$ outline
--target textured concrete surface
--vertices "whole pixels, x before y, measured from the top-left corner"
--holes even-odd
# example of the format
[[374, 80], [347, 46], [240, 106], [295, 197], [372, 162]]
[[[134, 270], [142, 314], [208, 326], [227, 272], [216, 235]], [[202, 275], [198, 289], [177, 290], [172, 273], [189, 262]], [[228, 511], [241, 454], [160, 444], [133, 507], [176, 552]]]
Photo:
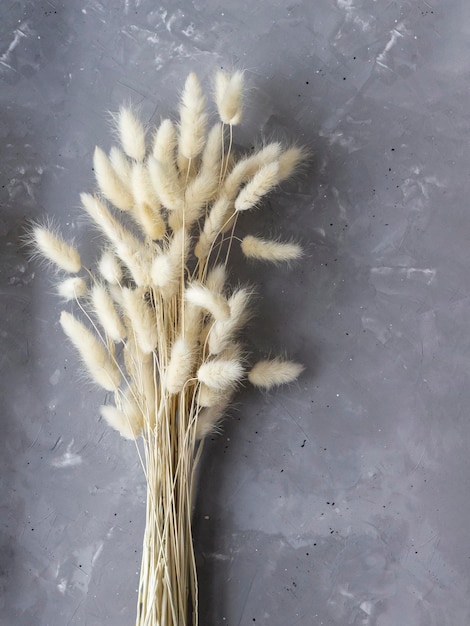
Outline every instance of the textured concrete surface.
[[309, 248], [304, 262], [292, 272], [241, 268], [239, 275], [261, 284], [257, 320], [252, 326], [248, 342], [255, 353], [284, 350], [308, 366], [298, 384], [268, 396], [245, 390], [222, 436], [209, 442], [202, 467], [195, 519], [195, 535], [200, 573], [201, 624], [205, 626], [287, 625], [462, 626], [470, 623], [469, 455], [470, 285], [470, 112], [469, 74], [470, 6], [467, 0], [335, 0], [170, 0], [4, 1], [0, 5], [1, 209], [0, 217], [1, 403], [0, 625], [4, 626], [129, 625], [133, 621], [143, 523], [144, 482], [132, 445], [118, 439], [96, 416], [103, 396], [76, 377], [76, 359], [57, 326], [59, 307], [48, 272], [29, 262], [18, 243], [26, 218], [49, 215], [93, 252], [93, 237], [79, 210], [79, 191], [92, 189], [91, 158], [95, 143], [111, 146], [109, 115], [125, 100], [140, 106], [145, 120], [154, 121], [174, 110], [178, 92], [187, 73], [195, 69], [207, 83], [214, 66], [244, 67], [251, 82], [245, 127], [236, 133], [237, 144], [249, 147], [256, 137], [294, 138], [310, 146], [315, 156], [305, 177], [288, 184], [243, 229], [299, 236]]

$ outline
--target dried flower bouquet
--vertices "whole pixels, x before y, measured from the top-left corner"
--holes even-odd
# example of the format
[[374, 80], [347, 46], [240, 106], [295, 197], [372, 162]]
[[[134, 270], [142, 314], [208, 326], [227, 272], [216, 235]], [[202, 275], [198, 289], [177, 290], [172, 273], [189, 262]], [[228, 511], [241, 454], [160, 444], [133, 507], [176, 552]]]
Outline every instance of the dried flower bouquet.
[[36, 251], [68, 276], [59, 283], [58, 292], [65, 300], [74, 302], [79, 316], [64, 310], [59, 318], [62, 328], [78, 352], [90, 379], [114, 396], [114, 402], [101, 407], [101, 416], [124, 437], [135, 441], [147, 481], [147, 507], [136, 622], [137, 626], [179, 626], [197, 623], [197, 580], [191, 529], [194, 469], [205, 437], [216, 430], [238, 386], [246, 377], [253, 385], [265, 389], [295, 380], [302, 370], [302, 365], [279, 358], [264, 360], [249, 368], [239, 336], [250, 314], [251, 288], [230, 288], [227, 282], [227, 263], [232, 245], [239, 242], [245, 257], [276, 263], [294, 261], [303, 254], [298, 243], [274, 241], [250, 235], [240, 241], [234, 234], [239, 215], [260, 205], [263, 198], [296, 170], [306, 154], [302, 148], [271, 142], [251, 154], [235, 157], [232, 148], [232, 129], [242, 118], [243, 72], [216, 72], [213, 93], [220, 120], [209, 129], [205, 98], [198, 77], [192, 72], [186, 80], [181, 99], [178, 125], [166, 118], [153, 133], [149, 148], [144, 126], [130, 109], [122, 107], [116, 120], [121, 148], [113, 147], [108, 155], [96, 147], [93, 162], [99, 193], [81, 195], [84, 209], [105, 238], [95, 272], [83, 267], [78, 250], [48, 225], [34, 224], [30, 237]]

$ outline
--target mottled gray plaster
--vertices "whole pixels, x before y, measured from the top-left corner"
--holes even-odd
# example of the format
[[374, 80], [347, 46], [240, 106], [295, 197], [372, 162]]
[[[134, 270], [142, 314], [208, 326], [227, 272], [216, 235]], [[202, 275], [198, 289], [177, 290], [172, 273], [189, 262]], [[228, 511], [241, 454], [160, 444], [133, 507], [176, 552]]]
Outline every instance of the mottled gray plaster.
[[308, 247], [306, 259], [291, 272], [245, 267], [233, 275], [259, 283], [258, 316], [247, 340], [256, 354], [285, 349], [308, 366], [298, 384], [266, 396], [245, 389], [222, 435], [208, 443], [201, 469], [194, 533], [200, 574], [201, 625], [210, 626], [282, 625], [463, 626], [470, 623], [469, 455], [470, 283], [469, 239], [470, 229], [470, 4], [465, 0], [378, 0], [231, 0], [19, 1], [3, 0], [0, 7], [1, 261], [1, 405], [0, 624], [7, 626], [130, 625], [133, 620], [144, 512], [144, 483], [133, 445], [120, 440], [96, 416], [104, 396], [76, 377], [76, 356], [65, 343], [57, 323], [59, 307], [48, 272], [29, 262], [18, 244], [26, 218], [50, 215], [93, 254], [93, 237], [79, 210], [79, 191], [92, 189], [91, 158], [95, 143], [110, 147], [109, 116], [125, 100], [139, 106], [149, 123], [173, 111], [184, 77], [194, 68], [206, 83], [217, 65], [244, 67], [253, 87], [247, 99], [246, 126], [236, 132], [236, 143], [248, 147], [257, 137], [293, 138], [310, 146], [314, 156], [308, 172], [273, 196], [262, 214], [253, 215], [241, 228], [300, 237]]

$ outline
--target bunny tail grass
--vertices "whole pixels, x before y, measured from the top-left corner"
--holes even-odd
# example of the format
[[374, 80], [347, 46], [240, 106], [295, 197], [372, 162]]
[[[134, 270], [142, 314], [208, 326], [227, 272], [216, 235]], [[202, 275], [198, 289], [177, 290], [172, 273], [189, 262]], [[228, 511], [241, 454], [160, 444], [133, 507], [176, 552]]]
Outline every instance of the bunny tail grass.
[[242, 377], [244, 372], [242, 364], [238, 361], [234, 360], [226, 360], [219, 359], [205, 362], [199, 369], [197, 373], [197, 377], [199, 381], [214, 389], [224, 391], [235, 387]]
[[110, 360], [108, 353], [100, 342], [86, 326], [69, 313], [63, 310], [60, 317], [60, 323], [64, 332], [78, 351], [86, 368], [93, 381], [108, 391], [114, 391], [118, 388], [120, 381], [120, 375], [118, 370], [114, 363]]
[[[189, 160], [196, 158], [203, 151], [205, 140], [205, 134], [207, 122], [207, 115], [205, 111], [205, 98], [198, 77], [193, 71], [187, 78], [182, 95], [180, 109], [180, 118], [179, 139], [178, 146], [180, 155]], [[180, 161], [180, 170], [185, 167], [181, 167]]]
[[212, 407], [220, 404], [222, 398], [224, 394], [219, 390], [208, 386], [204, 383], [200, 383], [199, 387], [199, 391], [197, 397], [197, 403], [199, 407]]
[[165, 383], [166, 388], [170, 394], [174, 394], [178, 393], [183, 389], [184, 385], [191, 376], [193, 370], [195, 358], [195, 350], [185, 338], [179, 337], [172, 346], [170, 360], [166, 374]]
[[146, 255], [142, 253], [142, 243], [125, 227], [121, 223], [102, 202], [90, 194], [82, 193], [81, 196], [82, 204], [87, 212], [114, 246], [115, 251], [117, 255], [128, 268], [138, 286], [143, 286], [149, 284], [150, 280], [149, 278], [150, 266]]
[[132, 215], [134, 219], [140, 227], [144, 235], [152, 240], [159, 240], [163, 238], [166, 232], [166, 224], [160, 210], [161, 206], [160, 201], [155, 192], [151, 182], [148, 168], [142, 163], [135, 163], [132, 169], [131, 182], [134, 204], [132, 210]]
[[154, 285], [160, 288], [161, 293], [164, 299], [168, 299], [174, 296], [179, 289], [181, 274], [185, 265], [189, 249], [190, 241], [188, 236], [184, 229], [180, 229], [174, 233], [172, 238], [165, 252], [160, 254], [154, 258], [151, 271], [152, 280]]
[[83, 278], [79, 277], [72, 277], [63, 281], [57, 286], [57, 290], [59, 294], [64, 300], [69, 301], [75, 300], [83, 297], [87, 294], [88, 288], [86, 282]]
[[130, 252], [137, 252], [141, 246], [137, 238], [128, 230], [120, 222], [111, 212], [104, 203], [101, 202], [97, 197], [83, 192], [80, 196], [83, 205], [86, 211], [112, 243], [118, 248], [126, 247]]
[[223, 321], [227, 320], [230, 315], [230, 307], [225, 297], [221, 294], [215, 292], [200, 284], [192, 284], [187, 289], [185, 295], [187, 301], [209, 312], [216, 320]]
[[263, 196], [273, 189], [279, 182], [279, 163], [275, 161], [262, 166], [255, 176], [241, 191], [235, 202], [235, 209], [238, 211], [244, 211], [257, 205]]
[[116, 342], [122, 341], [126, 337], [126, 332], [123, 324], [116, 309], [113, 301], [107, 290], [104, 286], [97, 283], [93, 287], [91, 291], [91, 296], [94, 313], [104, 330], [107, 336], [112, 340]]
[[35, 225], [32, 229], [30, 237], [34, 247], [38, 253], [53, 263], [59, 268], [70, 273], [78, 273], [81, 268], [81, 263], [80, 256], [76, 248], [66, 242], [57, 234], [47, 227], [39, 225]]
[[208, 348], [211, 355], [218, 355], [226, 348], [250, 317], [249, 303], [252, 295], [247, 288], [242, 288], [235, 291], [228, 300], [229, 309], [230, 311], [228, 319], [222, 321], [218, 320], [213, 324], [209, 332], [208, 339]]
[[279, 162], [279, 182], [283, 181], [295, 174], [299, 168], [310, 156], [308, 151], [303, 147], [298, 147], [294, 146], [284, 151], [279, 157], [278, 164]]
[[100, 414], [110, 427], [118, 431], [123, 438], [131, 440], [136, 439], [140, 434], [142, 430], [141, 417], [138, 411], [122, 411], [112, 405], [105, 405], [100, 407]]
[[205, 220], [203, 229], [200, 233], [199, 239], [195, 247], [195, 255], [200, 259], [205, 259], [208, 255], [212, 245], [228, 220], [233, 213], [232, 203], [228, 197], [221, 195], [214, 203], [210, 211]]
[[152, 155], [148, 162], [148, 168], [152, 184], [156, 194], [165, 208], [172, 212], [182, 208], [184, 200], [183, 197], [183, 192], [178, 175], [177, 171], [169, 165], [157, 160]]
[[226, 197], [234, 201], [241, 186], [257, 174], [262, 167], [276, 162], [282, 151], [282, 144], [278, 142], [273, 142], [268, 144], [253, 154], [245, 157], [239, 160], [227, 176], [224, 182], [223, 188], [223, 192]]
[[143, 161], [146, 153], [145, 132], [143, 125], [135, 114], [128, 108], [122, 107], [119, 112], [117, 119], [119, 135], [122, 147], [127, 155], [132, 159], [139, 161]]
[[275, 358], [270, 360], [262, 360], [255, 364], [248, 374], [248, 379], [251, 384], [257, 387], [269, 390], [274, 387], [292, 382], [297, 379], [304, 369], [301, 364], [284, 360], [280, 358]]
[[103, 252], [98, 267], [100, 273], [107, 282], [113, 285], [116, 285], [120, 283], [122, 279], [122, 270], [116, 257], [112, 250], [108, 249]]
[[[269, 193], [284, 180], [298, 171], [307, 154], [303, 148], [275, 141], [249, 141], [255, 146], [243, 154], [235, 147], [243, 133], [235, 138], [233, 128], [242, 121], [245, 89], [243, 71], [217, 71], [213, 83], [212, 120], [206, 109], [206, 98], [196, 73], [189, 74], [182, 90], [177, 122], [164, 119], [148, 132], [132, 108], [122, 107], [114, 118], [119, 144], [106, 153], [97, 146], [93, 159], [97, 194], [80, 194], [84, 213], [99, 231], [98, 250], [90, 265], [82, 266], [79, 251], [48, 226], [34, 223], [27, 236], [35, 251], [69, 276], [59, 276], [57, 291], [81, 317], [63, 311], [59, 323], [81, 358], [89, 378], [108, 393], [100, 412], [100, 427], [107, 425], [121, 435], [135, 451], [144, 471], [147, 502], [135, 626], [198, 626], [198, 582], [192, 530], [197, 470], [207, 436], [219, 432], [235, 393], [246, 380], [263, 390], [296, 380], [303, 366], [280, 358], [260, 361], [249, 371], [250, 356], [242, 339], [253, 311], [253, 286], [237, 284], [236, 267], [248, 258], [277, 263], [294, 261], [302, 256], [302, 247], [293, 241], [284, 242], [237, 232], [238, 225], [247, 217], [244, 213], [261, 205]], [[271, 211], [269, 222], [276, 218], [277, 211]]]
[[116, 174], [120, 180], [123, 185], [130, 191], [131, 185], [131, 164], [126, 155], [120, 149], [113, 145], [109, 153], [109, 160]]
[[157, 346], [158, 338], [158, 331], [153, 314], [152, 310], [145, 300], [145, 290], [141, 288], [137, 289], [122, 288], [122, 302], [125, 314], [132, 324], [137, 344], [144, 354], [151, 354]]
[[222, 399], [218, 404], [210, 407], [203, 408], [198, 415], [197, 421], [196, 434], [196, 439], [202, 439], [212, 434], [216, 433], [226, 411], [230, 401], [230, 394], [226, 399]]
[[133, 199], [131, 194], [113, 167], [110, 161], [102, 149], [96, 146], [93, 160], [94, 164], [94, 170], [96, 179], [98, 186], [104, 197], [121, 210], [126, 211], [132, 207], [133, 203]]
[[222, 293], [227, 279], [227, 274], [225, 266], [221, 264], [217, 264], [208, 273], [206, 280], [205, 285], [210, 291], [217, 293]]
[[241, 247], [243, 252], [246, 257], [265, 261], [279, 263], [292, 261], [301, 258], [303, 252], [301, 246], [295, 243], [274, 241], [264, 239], [249, 235], [244, 238], [241, 243]]
[[219, 115], [223, 123], [230, 125], [235, 125], [240, 124], [242, 117], [242, 102], [244, 82], [244, 74], [240, 71], [236, 71], [231, 75], [219, 69], [215, 76], [215, 87], [214, 91], [215, 99]]

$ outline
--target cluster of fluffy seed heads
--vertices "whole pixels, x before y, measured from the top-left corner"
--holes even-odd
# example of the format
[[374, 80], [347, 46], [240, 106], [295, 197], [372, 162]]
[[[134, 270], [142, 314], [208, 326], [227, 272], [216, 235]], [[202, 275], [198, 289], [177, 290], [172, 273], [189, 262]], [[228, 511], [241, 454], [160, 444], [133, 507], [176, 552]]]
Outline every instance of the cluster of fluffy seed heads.
[[108, 152], [96, 147], [93, 158], [97, 193], [81, 195], [82, 207], [104, 240], [94, 272], [84, 267], [74, 243], [68, 243], [50, 225], [34, 224], [29, 235], [36, 251], [63, 275], [57, 289], [61, 299], [75, 303], [78, 314], [62, 311], [59, 324], [79, 354], [89, 378], [112, 396], [100, 410], [102, 418], [125, 438], [134, 441], [145, 471], [147, 486], [147, 508], [136, 626], [187, 625], [190, 606], [197, 611], [197, 577], [191, 535], [194, 471], [201, 449], [197, 443], [218, 429], [239, 385], [246, 381], [263, 390], [294, 381], [303, 369], [300, 364], [276, 357], [251, 364], [242, 342], [242, 333], [252, 313], [252, 287], [244, 286], [230, 287], [228, 267], [231, 252], [236, 245], [248, 260], [289, 264], [302, 257], [302, 248], [294, 241], [272, 240], [254, 235], [236, 236], [237, 221], [248, 211], [260, 208], [268, 194], [295, 171], [305, 156], [304, 149], [272, 142], [249, 154], [235, 157], [232, 150], [233, 127], [242, 121], [244, 73], [219, 71], [215, 77], [213, 93], [219, 119], [211, 125], [202, 88], [196, 74], [189, 74], [182, 93], [177, 124], [165, 118], [151, 136], [133, 110], [123, 107], [115, 118], [119, 143]]
[[[275, 141], [248, 155], [234, 158], [226, 134], [242, 120], [244, 73], [218, 71], [214, 81], [214, 97], [220, 120], [210, 127], [204, 94], [197, 76], [192, 72], [186, 80], [179, 109], [179, 124], [165, 118], [148, 140], [148, 133], [134, 111], [123, 107], [115, 119], [121, 146], [114, 146], [108, 154], [97, 146], [93, 160], [98, 193], [81, 195], [84, 209], [106, 240], [95, 274], [83, 272], [79, 252], [50, 227], [36, 224], [30, 233], [37, 252], [71, 276], [59, 283], [57, 292], [66, 300], [81, 300], [81, 320], [64, 311], [60, 321], [64, 331], [78, 351], [92, 381], [115, 394], [115, 404], [102, 407], [101, 416], [127, 438], [148, 434], [174, 398], [194, 413], [197, 438], [212, 433], [231, 400], [234, 390], [245, 378], [258, 388], [266, 389], [295, 380], [303, 369], [299, 364], [278, 358], [261, 361], [249, 369], [239, 336], [250, 316], [250, 288], [230, 289], [227, 280], [227, 250], [238, 240], [233, 234], [239, 215], [260, 206], [266, 195], [295, 171], [305, 156], [303, 148], [283, 146]], [[241, 241], [241, 250], [246, 258], [276, 263], [297, 261], [303, 254], [298, 243], [247, 235]], [[124, 350], [116, 350], [115, 344], [121, 344]]]

